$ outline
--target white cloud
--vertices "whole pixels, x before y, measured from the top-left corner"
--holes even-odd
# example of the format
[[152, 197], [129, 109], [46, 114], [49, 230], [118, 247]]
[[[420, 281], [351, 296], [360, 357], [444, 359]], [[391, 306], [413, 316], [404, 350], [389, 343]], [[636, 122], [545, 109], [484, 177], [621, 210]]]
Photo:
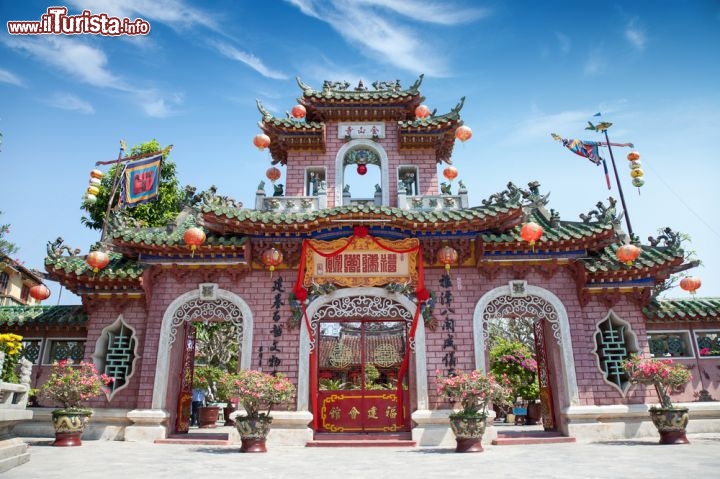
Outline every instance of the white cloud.
[[5, 83], [14, 85], [19, 86], [24, 86], [23, 82], [18, 76], [8, 70], [0, 69], [0, 83]]
[[57, 93], [45, 102], [51, 106], [65, 110], [74, 111], [85, 114], [93, 114], [95, 111], [91, 104], [83, 100], [72, 94], [66, 93]]
[[515, 124], [503, 143], [509, 144], [518, 143], [536, 143], [539, 141], [545, 141], [550, 137], [550, 133], [554, 133], [565, 137], [573, 132], [578, 130], [578, 128], [587, 124], [588, 118], [591, 118], [595, 112], [571, 110], [550, 114], [534, 111], [525, 119]]
[[97, 87], [107, 87], [122, 90], [128, 90], [127, 86], [123, 84], [119, 78], [114, 75], [106, 68], [107, 58], [103, 51], [74, 39], [58, 36], [44, 36], [39, 38], [25, 38], [13, 37], [2, 39], [8, 46], [16, 50], [23, 52], [40, 61], [55, 67], [84, 82]]
[[137, 87], [113, 73], [107, 68], [108, 58], [102, 50], [75, 38], [45, 36], [40, 38], [0, 38], [9, 47], [26, 54], [65, 73], [81, 82], [100, 88], [120, 91], [129, 94], [148, 116], [157, 117], [166, 117], [174, 113], [173, 109], [182, 102], [182, 96], [171, 92], [160, 92], [154, 89]]
[[590, 76], [598, 74], [603, 72], [606, 68], [607, 64], [604, 56], [601, 49], [596, 49], [589, 54], [585, 62], [583, 70], [585, 74]]
[[571, 43], [570, 38], [566, 35], [560, 32], [554, 32], [555, 36], [559, 43], [560, 49], [563, 54], [569, 54], [571, 47]]
[[335, 0], [320, 2], [320, 0], [287, 0], [304, 14], [318, 19], [328, 24], [350, 44], [355, 46], [363, 53], [371, 57], [378, 55], [386, 62], [392, 65], [415, 73], [424, 72], [430, 76], [446, 76], [448, 70], [446, 53], [432, 49], [425, 33], [419, 28], [412, 26], [412, 22], [421, 22], [447, 26], [469, 22], [488, 15], [488, 10], [455, 8], [452, 4], [419, 0], [414, 2], [397, 0], [361, 0], [354, 2]]
[[647, 41], [645, 33], [643, 29], [635, 25], [636, 21], [630, 21], [625, 30], [625, 37], [637, 50], [642, 51], [645, 49]]
[[229, 58], [240, 62], [248, 66], [267, 78], [278, 79], [286, 79], [289, 77], [285, 74], [271, 69], [264, 64], [262, 60], [252, 54], [241, 51], [232, 46], [225, 43], [217, 42], [211, 42], [210, 44], [218, 50], [223, 55]]

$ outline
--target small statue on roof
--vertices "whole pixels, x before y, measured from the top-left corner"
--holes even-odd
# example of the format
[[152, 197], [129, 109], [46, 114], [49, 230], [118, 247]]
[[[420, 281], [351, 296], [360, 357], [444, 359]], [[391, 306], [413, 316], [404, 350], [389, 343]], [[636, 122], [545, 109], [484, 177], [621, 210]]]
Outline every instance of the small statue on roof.
[[441, 182], [440, 187], [441, 193], [447, 195], [451, 195], [451, 184], [445, 182]]
[[284, 195], [284, 185], [282, 184], [275, 184], [277, 185], [273, 185], [274, 190], [273, 195], [275, 197], [280, 197]]

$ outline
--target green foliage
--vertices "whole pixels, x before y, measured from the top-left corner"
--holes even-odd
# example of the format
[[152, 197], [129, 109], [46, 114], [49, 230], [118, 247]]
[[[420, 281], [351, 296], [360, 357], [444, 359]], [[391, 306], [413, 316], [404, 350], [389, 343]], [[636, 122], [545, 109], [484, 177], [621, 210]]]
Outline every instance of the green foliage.
[[[8, 256], [18, 251], [18, 247], [13, 243], [9, 241], [4, 236], [10, 233], [10, 224], [0, 224], [0, 253]], [[4, 212], [0, 211], [0, 216]]]
[[195, 367], [193, 377], [193, 388], [202, 390], [208, 392], [213, 400], [219, 397], [218, 390], [218, 383], [223, 375], [226, 374], [220, 367], [204, 365]]
[[459, 403], [461, 407], [460, 411], [452, 414], [450, 418], [468, 418], [487, 417], [489, 403], [501, 407], [511, 404], [511, 390], [505, 377], [497, 377], [494, 373], [485, 374], [475, 370], [468, 373], [457, 371], [453, 376], [443, 377], [438, 369], [436, 378], [437, 384], [437, 392], [441, 396]]
[[537, 363], [531, 350], [525, 345], [517, 341], [512, 341], [504, 339], [498, 339], [490, 352], [491, 372], [498, 376], [506, 376], [509, 380], [514, 398], [521, 397], [526, 400], [536, 400], [539, 396], [539, 386], [537, 378]]
[[[166, 153], [163, 160], [160, 177], [159, 195], [156, 200], [127, 209], [128, 214], [142, 225], [149, 227], [163, 226], [174, 219], [181, 210], [184, 193], [176, 177], [176, 164], [167, 159], [168, 154]], [[83, 202], [81, 208], [87, 211], [88, 215], [81, 218], [81, 222], [89, 228], [101, 231], [114, 181], [122, 181], [122, 166], [114, 165], [103, 177], [96, 203]], [[155, 139], [136, 146], [131, 149], [129, 156], [159, 151], [163, 149]], [[113, 198], [112, 206], [116, 206], [120, 192], [118, 187]]]

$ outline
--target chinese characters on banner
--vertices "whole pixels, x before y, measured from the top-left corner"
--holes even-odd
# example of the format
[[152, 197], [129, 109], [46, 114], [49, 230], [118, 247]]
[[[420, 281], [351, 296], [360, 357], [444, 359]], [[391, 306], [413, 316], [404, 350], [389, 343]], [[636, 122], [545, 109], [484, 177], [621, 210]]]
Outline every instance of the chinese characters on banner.
[[385, 138], [385, 127], [384, 123], [338, 123], [338, 138], [368, 139], [377, 138]]
[[445, 376], [450, 376], [454, 375], [457, 363], [455, 355], [456, 349], [454, 342], [455, 323], [454, 316], [455, 311], [452, 307], [453, 299], [451, 288], [452, 288], [452, 282], [449, 274], [445, 273], [440, 279], [441, 294], [440, 295], [440, 302], [442, 309], [440, 314], [442, 318], [442, 330], [448, 333], [443, 342], [442, 349], [444, 353], [442, 361], [445, 367]]
[[[272, 344], [269, 349], [270, 357], [266, 363], [271, 369], [272, 374], [278, 373], [277, 368], [281, 365], [282, 361], [278, 356], [281, 351], [278, 345], [283, 332], [282, 327], [280, 323], [281, 317], [280, 309], [284, 304], [282, 300], [282, 293], [284, 292], [282, 275], [273, 282], [272, 290], [274, 293], [272, 308], [273, 312], [272, 320], [273, 324], [270, 332], [273, 338]], [[258, 355], [258, 361], [261, 369], [263, 365], [263, 358], [264, 348], [260, 345]]]

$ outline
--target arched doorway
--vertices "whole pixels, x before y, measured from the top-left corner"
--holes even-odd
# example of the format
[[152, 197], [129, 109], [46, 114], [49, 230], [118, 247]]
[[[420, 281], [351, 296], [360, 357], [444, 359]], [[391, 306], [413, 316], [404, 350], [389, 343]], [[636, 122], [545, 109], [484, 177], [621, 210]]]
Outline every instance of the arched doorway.
[[353, 158], [353, 152], [367, 151], [372, 158], [372, 162], [368, 163], [377, 165], [380, 170], [380, 185], [382, 196], [382, 205], [388, 205], [390, 196], [390, 186], [387, 153], [381, 145], [371, 140], [365, 139], [355, 139], [347, 142], [340, 148], [336, 156], [335, 167], [335, 206], [343, 205], [343, 190], [346, 185], [345, 180], [345, 168], [349, 165], [356, 164], [357, 160]]
[[191, 396], [195, 341], [193, 335], [193, 322], [200, 321], [231, 322], [236, 326], [240, 367], [244, 369], [249, 367], [251, 359], [252, 329], [252, 316], [249, 306], [239, 297], [233, 293], [218, 288], [216, 284], [201, 284], [197, 290], [188, 292], [175, 299], [165, 311], [161, 328], [154, 384], [153, 409], [164, 409], [170, 414], [169, 429], [180, 431], [186, 430], [185, 423], [189, 418], [189, 407]]
[[[410, 431], [410, 416], [412, 407], [427, 409], [427, 379], [424, 328], [417, 328], [414, 343], [408, 345], [407, 336], [413, 321], [416, 305], [405, 296], [375, 287], [339, 289], [330, 294], [318, 298], [308, 306], [307, 311], [314, 342], [304, 326], [301, 331], [298, 383], [298, 410], [308, 410], [313, 413], [316, 432], [347, 432], [366, 433], [404, 431]], [[410, 353], [408, 370], [404, 375], [400, 375], [400, 361], [409, 348]], [[310, 390], [311, 374], [317, 374], [317, 388]], [[341, 404], [332, 395], [347, 398], [347, 404]], [[316, 353], [316, 364], [310, 362], [311, 350]], [[402, 384], [402, 390], [399, 395], [395, 386]], [[330, 386], [346, 388], [338, 390], [326, 389]], [[315, 412], [310, 404], [318, 405]]]
[[532, 318], [538, 367], [543, 413], [543, 425], [549, 429], [566, 431], [567, 426], [558, 421], [560, 409], [579, 403], [578, 397], [571, 338], [567, 313], [561, 301], [551, 292], [539, 287], [529, 285], [524, 281], [511, 281], [508, 285], [496, 288], [485, 294], [477, 304], [474, 314], [474, 339], [476, 355], [476, 367], [484, 371], [487, 367], [487, 348], [489, 337], [489, 321], [499, 318]]

